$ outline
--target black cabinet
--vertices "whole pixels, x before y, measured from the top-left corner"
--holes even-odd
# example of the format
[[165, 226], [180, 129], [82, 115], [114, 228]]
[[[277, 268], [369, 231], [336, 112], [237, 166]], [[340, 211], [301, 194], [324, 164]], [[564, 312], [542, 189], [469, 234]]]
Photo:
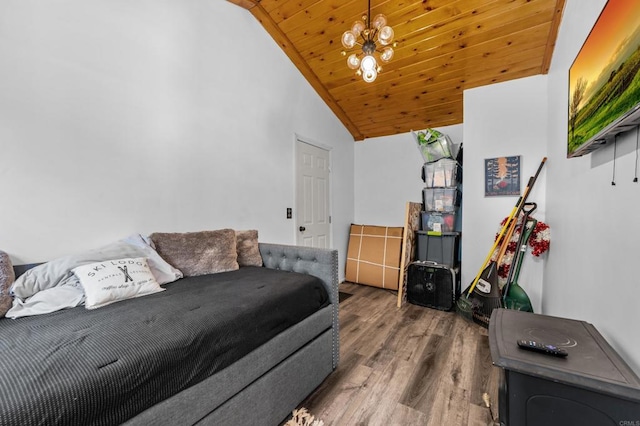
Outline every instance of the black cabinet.
[[[640, 425], [640, 379], [620, 357], [593, 326], [586, 322], [505, 309], [495, 309], [492, 314], [489, 326], [489, 336], [492, 360], [494, 364], [502, 369], [499, 393], [499, 417], [501, 425], [514, 426], [554, 426], [559, 425], [601, 426]], [[527, 339], [564, 348], [569, 353], [565, 359], [522, 349], [517, 346], [517, 339]]]

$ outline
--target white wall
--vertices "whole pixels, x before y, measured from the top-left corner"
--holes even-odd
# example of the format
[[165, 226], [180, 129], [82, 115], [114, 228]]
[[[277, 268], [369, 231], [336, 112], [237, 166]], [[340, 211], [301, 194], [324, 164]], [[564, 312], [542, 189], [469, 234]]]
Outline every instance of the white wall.
[[261, 241], [294, 243], [294, 222], [285, 218], [286, 207], [294, 207], [294, 148], [295, 134], [332, 147], [333, 192], [332, 199], [334, 246], [341, 251], [340, 260], [344, 263], [349, 225], [353, 219], [353, 139], [251, 13], [224, 0], [132, 0], [43, 2], [36, 0], [5, 0], [0, 5], [0, 178], [3, 184], [3, 202], [0, 211], [0, 249], [7, 251], [15, 263], [40, 261], [112, 241], [133, 232], [190, 231], [227, 227], [259, 229]]
[[[422, 202], [422, 190], [425, 185], [421, 178], [421, 172], [424, 161], [417, 146], [414, 136], [410, 132], [398, 135], [373, 138], [368, 139], [355, 145], [355, 223], [384, 226], [404, 226], [406, 201]], [[438, 130], [448, 135], [454, 144], [460, 144], [463, 140], [463, 125], [458, 125], [439, 127]]]
[[549, 111], [547, 145], [551, 165], [548, 169], [547, 215], [553, 230], [552, 243], [544, 278], [542, 309], [547, 314], [585, 320], [593, 324], [636, 372], [640, 374], [640, 343], [637, 326], [640, 321], [640, 312], [637, 294], [640, 274], [639, 250], [637, 242], [640, 230], [637, 212], [640, 207], [640, 183], [634, 183], [636, 136], [635, 131], [620, 136], [617, 143], [616, 186], [611, 186], [613, 167], [613, 146], [608, 146], [587, 156], [566, 160], [568, 70], [606, 1], [598, 0], [587, 2], [579, 0], [568, 0], [559, 33], [548, 79]]
[[[466, 288], [474, 279], [490, 250], [501, 221], [510, 214], [519, 197], [485, 197], [484, 180], [484, 160], [488, 158], [521, 155], [521, 187], [523, 192], [530, 176], [534, 175], [547, 150], [546, 140], [547, 130], [547, 76], [535, 76], [464, 91], [465, 140], [464, 149], [464, 189], [462, 213], [462, 288]], [[518, 280], [529, 296], [536, 312], [540, 312], [544, 256], [537, 258], [527, 254]], [[539, 205], [532, 217], [545, 222], [545, 190], [547, 169], [554, 166], [553, 161], [547, 161], [527, 200]]]

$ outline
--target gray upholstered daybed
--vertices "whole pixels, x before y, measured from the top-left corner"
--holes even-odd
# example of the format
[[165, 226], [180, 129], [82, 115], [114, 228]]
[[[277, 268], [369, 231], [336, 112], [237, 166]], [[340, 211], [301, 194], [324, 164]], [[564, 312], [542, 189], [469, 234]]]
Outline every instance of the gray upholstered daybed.
[[[0, 320], [0, 423], [4, 425], [53, 424], [202, 425], [277, 425], [337, 367], [339, 354], [338, 317], [338, 251], [261, 243], [258, 247], [265, 267], [250, 266], [209, 276], [189, 277], [167, 284], [162, 292], [119, 302], [92, 311], [79, 307], [33, 317]], [[252, 339], [254, 343], [235, 354], [231, 349]], [[25, 355], [35, 351], [51, 352], [30, 358]], [[293, 287], [299, 284], [301, 289], [290, 293], [285, 287]], [[31, 373], [37, 377], [29, 383], [22, 383]], [[281, 309], [286, 298], [291, 307]], [[268, 320], [264, 312], [275, 313]], [[17, 275], [25, 268], [15, 267]]]
[[275, 337], [258, 349], [209, 379], [157, 405], [135, 417], [127, 424], [134, 425], [164, 424], [241, 425], [271, 425], [280, 422], [337, 367], [339, 359], [338, 282], [338, 262], [337, 251], [260, 243], [260, 251], [266, 268], [309, 274], [321, 279], [329, 295], [331, 304], [312, 316]]

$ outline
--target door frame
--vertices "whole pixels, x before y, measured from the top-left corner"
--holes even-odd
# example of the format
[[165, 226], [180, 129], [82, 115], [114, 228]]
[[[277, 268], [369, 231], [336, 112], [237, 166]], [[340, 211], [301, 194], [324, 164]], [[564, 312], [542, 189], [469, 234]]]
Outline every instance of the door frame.
[[328, 152], [329, 166], [329, 189], [328, 200], [327, 200], [329, 208], [329, 247], [333, 248], [334, 241], [333, 230], [333, 205], [332, 201], [333, 189], [332, 151], [333, 147], [313, 140], [309, 138], [302, 136], [297, 133], [294, 133], [293, 144], [293, 169], [292, 173], [293, 177], [293, 226], [292, 228], [294, 244], [298, 244], [298, 230], [297, 217], [298, 201], [297, 192], [299, 185], [297, 173], [298, 143], [304, 143], [326, 151]]

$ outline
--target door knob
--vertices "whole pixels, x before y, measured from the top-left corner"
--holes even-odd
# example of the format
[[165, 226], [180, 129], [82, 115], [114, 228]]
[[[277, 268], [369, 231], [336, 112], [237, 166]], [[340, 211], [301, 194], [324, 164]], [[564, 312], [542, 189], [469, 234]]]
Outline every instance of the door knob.
[[299, 229], [300, 232], [303, 232], [307, 229], [303, 226], [300, 226]]

